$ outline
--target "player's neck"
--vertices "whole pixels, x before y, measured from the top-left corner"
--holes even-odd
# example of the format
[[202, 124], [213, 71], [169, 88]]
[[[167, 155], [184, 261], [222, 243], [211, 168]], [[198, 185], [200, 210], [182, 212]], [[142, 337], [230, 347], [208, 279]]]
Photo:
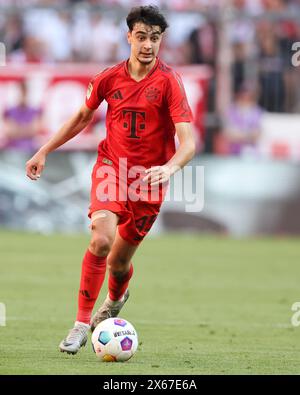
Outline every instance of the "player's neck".
[[147, 64], [143, 64], [139, 62], [139, 61], [132, 57], [130, 57], [128, 63], [128, 71], [130, 75], [134, 80], [139, 81], [146, 77], [147, 75], [155, 65], [157, 58], [156, 60], [156, 56], [151, 63]]

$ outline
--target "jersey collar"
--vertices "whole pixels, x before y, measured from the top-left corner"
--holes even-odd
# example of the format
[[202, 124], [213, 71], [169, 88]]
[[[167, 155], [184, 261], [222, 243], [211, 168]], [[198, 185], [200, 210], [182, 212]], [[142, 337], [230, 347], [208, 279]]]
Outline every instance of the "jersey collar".
[[129, 59], [126, 59], [128, 60], [124, 62], [124, 70], [127, 77], [133, 81], [137, 83], [140, 83], [150, 78], [157, 69], [159, 65], [160, 61], [161, 60], [157, 57], [156, 56], [156, 60], [155, 64], [149, 72], [142, 80], [138, 81], [134, 80], [131, 76], [128, 69], [128, 65]]

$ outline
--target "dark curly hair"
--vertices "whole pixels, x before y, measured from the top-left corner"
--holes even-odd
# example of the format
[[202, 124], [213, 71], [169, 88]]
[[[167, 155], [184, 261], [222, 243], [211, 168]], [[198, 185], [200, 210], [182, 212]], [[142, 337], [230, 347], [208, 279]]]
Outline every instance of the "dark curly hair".
[[168, 26], [168, 24], [164, 16], [160, 11], [158, 7], [150, 5], [151, 6], [141, 6], [132, 8], [126, 19], [127, 24], [130, 31], [132, 31], [135, 23], [143, 23], [149, 26], [160, 26], [162, 32], [164, 32]]

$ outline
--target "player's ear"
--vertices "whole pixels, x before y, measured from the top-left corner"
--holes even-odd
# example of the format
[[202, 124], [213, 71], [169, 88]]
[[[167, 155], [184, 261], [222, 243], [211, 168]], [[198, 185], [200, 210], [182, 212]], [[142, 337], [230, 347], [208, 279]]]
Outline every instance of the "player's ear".
[[128, 31], [127, 36], [127, 40], [130, 45], [132, 40], [132, 35], [131, 31]]

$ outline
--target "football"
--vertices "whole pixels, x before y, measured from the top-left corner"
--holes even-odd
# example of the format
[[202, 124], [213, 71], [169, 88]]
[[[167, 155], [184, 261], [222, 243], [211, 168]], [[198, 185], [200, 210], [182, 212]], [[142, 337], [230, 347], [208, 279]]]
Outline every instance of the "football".
[[138, 338], [136, 330], [131, 323], [121, 318], [116, 317], [107, 319], [98, 324], [92, 334], [92, 346], [94, 351], [99, 359], [104, 362], [123, 362], [129, 360], [136, 352], [138, 345]]

